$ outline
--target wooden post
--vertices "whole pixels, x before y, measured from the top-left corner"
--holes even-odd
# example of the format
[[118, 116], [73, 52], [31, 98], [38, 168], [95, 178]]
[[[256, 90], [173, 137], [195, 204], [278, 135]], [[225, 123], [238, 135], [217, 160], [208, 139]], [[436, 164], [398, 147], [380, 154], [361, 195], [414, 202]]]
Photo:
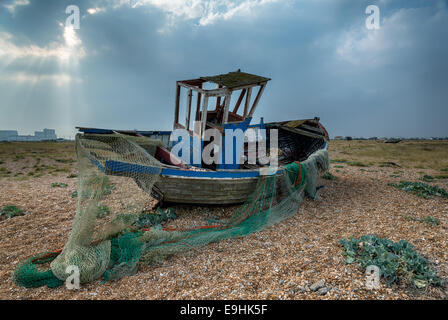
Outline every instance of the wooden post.
[[252, 117], [253, 113], [254, 113], [258, 103], [264, 90], [266, 86], [266, 83], [265, 83], [263, 84], [262, 84], [258, 92], [252, 107], [249, 113], [249, 117]]
[[244, 113], [243, 117], [246, 118], [248, 114], [250, 102], [251, 98], [252, 88], [253, 87], [248, 88], [245, 104]]
[[203, 104], [202, 109], [201, 126], [201, 130], [200, 135], [203, 140], [204, 136], [204, 135], [206, 127], [207, 118], [208, 100], [209, 99], [208, 95], [204, 94]]
[[237, 113], [241, 103], [247, 91], [247, 89], [243, 89], [234, 108], [233, 113]]
[[177, 82], [176, 84], [176, 91], [175, 108], [174, 126], [175, 127], [172, 129], [176, 129], [176, 125], [178, 124], [179, 120], [179, 110], [180, 92], [181, 88], [179, 84]]
[[192, 93], [192, 89], [189, 89], [188, 92], [187, 106], [186, 123], [186, 127], [188, 131], [190, 128], [190, 115], [191, 111]]
[[[197, 99], [197, 103], [196, 112], [195, 121], [200, 121], [200, 110], [202, 98], [202, 95], [199, 91], [198, 93]], [[198, 87], [201, 88], [202, 88], [202, 84]]]
[[[221, 101], [221, 97], [219, 95], [217, 98], [215, 110], [220, 106]], [[222, 85], [218, 85], [217, 88], [222, 88]]]
[[229, 108], [230, 104], [231, 96], [232, 93], [230, 92], [226, 95], [225, 100], [223, 120], [223, 124], [227, 123], [228, 119]]

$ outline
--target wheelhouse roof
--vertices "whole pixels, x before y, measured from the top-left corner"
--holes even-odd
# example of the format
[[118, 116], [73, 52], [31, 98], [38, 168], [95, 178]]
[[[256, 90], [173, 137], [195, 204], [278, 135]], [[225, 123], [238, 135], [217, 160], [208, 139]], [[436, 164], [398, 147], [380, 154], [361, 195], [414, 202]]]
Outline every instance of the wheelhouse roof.
[[232, 89], [239, 87], [254, 85], [259, 85], [268, 81], [272, 79], [248, 73], [243, 72], [239, 71], [234, 72], [230, 72], [226, 74], [217, 75], [215, 76], [201, 77], [204, 81], [212, 82], [227, 88]]
[[218, 84], [220, 87], [229, 89], [231, 90], [239, 88], [254, 86], [260, 85], [267, 82], [272, 79], [268, 78], [243, 72], [239, 70], [235, 72], [230, 72], [226, 74], [222, 74], [213, 76], [206, 76], [196, 79], [180, 81], [178, 82], [186, 85], [201, 87], [203, 82], [210, 82]]

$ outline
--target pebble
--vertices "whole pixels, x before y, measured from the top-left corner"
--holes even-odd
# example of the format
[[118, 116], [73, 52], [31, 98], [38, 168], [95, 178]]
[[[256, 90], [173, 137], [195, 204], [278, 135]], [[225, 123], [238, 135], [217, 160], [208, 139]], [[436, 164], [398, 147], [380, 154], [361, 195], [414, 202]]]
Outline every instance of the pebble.
[[306, 288], [302, 286], [300, 286], [296, 288], [296, 292], [301, 293], [305, 292], [306, 290]]
[[331, 289], [328, 287], [324, 287], [320, 288], [317, 292], [317, 294], [322, 295], [326, 295]]
[[318, 290], [324, 287], [325, 285], [325, 279], [322, 279], [314, 283], [310, 286], [310, 290], [313, 291], [313, 292]]

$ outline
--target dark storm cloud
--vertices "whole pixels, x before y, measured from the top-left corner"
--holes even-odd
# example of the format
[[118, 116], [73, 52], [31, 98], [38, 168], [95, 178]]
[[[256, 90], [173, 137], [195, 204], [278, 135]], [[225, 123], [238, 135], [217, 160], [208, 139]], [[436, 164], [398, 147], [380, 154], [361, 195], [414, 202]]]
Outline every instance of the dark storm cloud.
[[[32, 130], [43, 126], [60, 128], [68, 133], [76, 125], [137, 129], [170, 129], [173, 118], [175, 81], [205, 75], [222, 73], [239, 69], [272, 78], [255, 116], [270, 121], [319, 116], [332, 135], [377, 136], [448, 136], [447, 121], [448, 47], [448, 13], [446, 1], [280, 1], [261, 5], [247, 13], [200, 26], [197, 18], [173, 17], [163, 8], [151, 5], [132, 8], [127, 5], [112, 7], [117, 1], [31, 1], [30, 5], [18, 7], [14, 15], [2, 8], [0, 12], [0, 31], [14, 36], [9, 40], [19, 47], [33, 44], [40, 47], [63, 41], [60, 24], [66, 22], [65, 6], [76, 3], [82, 11], [81, 29], [76, 31], [85, 51], [76, 68], [61, 69], [58, 59], [48, 58], [32, 64], [21, 58], [0, 66], [4, 79], [18, 73], [44, 75], [45, 80], [62, 73], [72, 77], [69, 87], [55, 86], [51, 81], [34, 83], [0, 80], [1, 109], [8, 112], [8, 120], [0, 119], [1, 128]], [[372, 3], [381, 8], [381, 30], [370, 31], [365, 28], [365, 8]], [[86, 9], [98, 7], [104, 10], [92, 15], [87, 14]]]

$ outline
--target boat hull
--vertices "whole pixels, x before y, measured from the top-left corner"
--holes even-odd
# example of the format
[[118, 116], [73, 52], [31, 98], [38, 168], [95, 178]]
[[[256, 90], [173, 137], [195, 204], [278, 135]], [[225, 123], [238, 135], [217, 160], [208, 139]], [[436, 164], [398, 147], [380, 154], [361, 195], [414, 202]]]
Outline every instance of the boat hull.
[[201, 204], [214, 205], [226, 205], [244, 203], [256, 188], [258, 177], [240, 179], [234, 178], [226, 179], [220, 178], [216, 179], [210, 178], [203, 179], [199, 178], [168, 176], [161, 175], [155, 187], [160, 190], [163, 195], [163, 201], [171, 203]]
[[[153, 188], [145, 185], [145, 179], [135, 178], [136, 183], [145, 191], [150, 191], [153, 197], [165, 203], [174, 203], [214, 205], [227, 205], [244, 203], [253, 193], [259, 179], [260, 169], [238, 169], [198, 170], [190, 168], [181, 168], [170, 165], [163, 165], [160, 174], [157, 167], [142, 166], [128, 163], [120, 163], [108, 160], [103, 168], [99, 168], [108, 174], [125, 176], [130, 172], [138, 172], [143, 178], [145, 174], [153, 175], [159, 174], [158, 179]], [[285, 164], [297, 161], [304, 161], [314, 152], [320, 149], [325, 149], [328, 135], [325, 129], [319, 122], [319, 118], [311, 119], [273, 123], [266, 123], [266, 129], [279, 129], [278, 146], [284, 157], [281, 162]], [[115, 132], [126, 135], [136, 135], [145, 136], [155, 140], [161, 140], [164, 146], [168, 149], [173, 145], [169, 138], [171, 131], [119, 131], [108, 129], [84, 128], [77, 128], [85, 134], [111, 134]], [[284, 170], [281, 166], [276, 175], [284, 174]]]

